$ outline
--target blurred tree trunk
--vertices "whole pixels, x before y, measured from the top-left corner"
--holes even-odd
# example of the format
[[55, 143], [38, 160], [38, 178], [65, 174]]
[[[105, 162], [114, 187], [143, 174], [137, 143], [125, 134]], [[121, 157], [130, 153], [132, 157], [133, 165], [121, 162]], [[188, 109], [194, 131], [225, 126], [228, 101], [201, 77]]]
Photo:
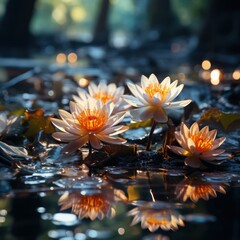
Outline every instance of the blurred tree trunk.
[[209, 6], [207, 14], [201, 30], [199, 36], [199, 43], [198, 50], [202, 52], [223, 53], [235, 53], [240, 54], [240, 4], [239, 0], [211, 0], [209, 2]]
[[109, 0], [102, 0], [100, 4], [100, 8], [99, 13], [97, 17], [96, 24], [94, 30], [93, 37], [93, 41], [97, 43], [108, 43], [109, 34], [108, 23], [109, 4]]
[[0, 25], [0, 32], [1, 42], [11, 46], [11, 45], [18, 46], [27, 45], [30, 39], [30, 24], [33, 13], [36, 0], [8, 0], [6, 4], [6, 10], [4, 15], [2, 18]]
[[173, 36], [175, 33], [176, 27], [178, 27], [178, 25], [176, 19], [172, 10], [171, 1], [169, 0], [149, 0], [148, 3], [148, 8], [147, 13], [149, 17], [149, 29], [157, 31], [159, 34], [161, 39], [169, 38]]

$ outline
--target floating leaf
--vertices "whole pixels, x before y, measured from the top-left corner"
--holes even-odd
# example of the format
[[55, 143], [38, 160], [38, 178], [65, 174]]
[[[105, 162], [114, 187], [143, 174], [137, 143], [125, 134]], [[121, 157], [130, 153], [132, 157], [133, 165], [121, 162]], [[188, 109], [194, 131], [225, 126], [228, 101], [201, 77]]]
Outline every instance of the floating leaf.
[[231, 126], [232, 127], [235, 129], [239, 128], [240, 126], [240, 114], [238, 113], [226, 113], [222, 112], [217, 108], [211, 108], [206, 112], [201, 115], [199, 122], [208, 121], [214, 121], [221, 124], [221, 125], [224, 129], [225, 130], [229, 130]]
[[152, 125], [152, 120], [151, 118], [145, 121], [131, 123], [129, 126], [129, 129], [143, 128], [148, 127]]
[[229, 127], [234, 125], [234, 129], [235, 129], [240, 127], [240, 114], [236, 113], [222, 113], [221, 117], [221, 121], [220, 119], [222, 125], [225, 130], [230, 129], [228, 128], [231, 128]]
[[52, 118], [49, 116], [44, 116], [44, 112], [43, 109], [39, 108], [38, 110], [32, 111], [26, 110], [24, 114], [25, 114], [25, 118], [24, 120], [28, 125], [28, 129], [25, 134], [25, 136], [34, 138], [37, 134], [38, 132], [42, 130], [45, 133], [52, 133], [56, 130], [55, 129], [50, 120]]

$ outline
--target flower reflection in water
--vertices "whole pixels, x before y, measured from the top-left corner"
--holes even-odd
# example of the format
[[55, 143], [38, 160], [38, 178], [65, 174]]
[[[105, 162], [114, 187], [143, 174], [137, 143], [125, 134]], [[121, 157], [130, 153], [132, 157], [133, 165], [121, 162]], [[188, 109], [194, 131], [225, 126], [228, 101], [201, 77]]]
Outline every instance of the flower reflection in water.
[[144, 229], [149, 229], [149, 231], [153, 232], [160, 228], [163, 230], [177, 230], [179, 226], [184, 226], [184, 223], [180, 214], [173, 209], [172, 205], [164, 202], [152, 202], [136, 201], [134, 205], [137, 205], [137, 207], [128, 212], [128, 216], [134, 216], [131, 225], [134, 225], [140, 222], [141, 222], [141, 227]]
[[209, 182], [205, 181], [198, 177], [188, 177], [181, 182], [176, 186], [175, 195], [176, 193], [178, 199], [180, 199], [185, 202], [189, 199], [194, 202], [196, 202], [200, 199], [209, 200], [209, 197], [213, 197], [213, 198], [217, 197], [217, 192], [224, 194], [226, 194], [226, 189], [229, 185], [227, 183], [217, 182]]
[[116, 202], [121, 202], [128, 201], [123, 191], [115, 189], [106, 188], [106, 189], [100, 191], [96, 190], [97, 191], [88, 190], [81, 192], [65, 192], [60, 198], [58, 202], [61, 207], [61, 210], [63, 210], [71, 208], [73, 213], [77, 215], [81, 219], [85, 218], [89, 218], [93, 221], [97, 218], [100, 220], [104, 219], [104, 217], [111, 218], [115, 217], [115, 209], [114, 207]]

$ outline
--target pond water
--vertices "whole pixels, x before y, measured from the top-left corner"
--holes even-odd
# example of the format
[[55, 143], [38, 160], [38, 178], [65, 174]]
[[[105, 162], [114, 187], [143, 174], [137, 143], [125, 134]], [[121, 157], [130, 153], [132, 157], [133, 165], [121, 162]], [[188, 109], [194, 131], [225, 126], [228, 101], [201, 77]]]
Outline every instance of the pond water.
[[42, 169], [42, 173], [24, 175], [13, 172], [6, 168], [1, 168], [0, 219], [0, 233], [1, 239], [60, 239], [64, 240], [71, 239], [150, 239], [154, 240], [181, 239], [239, 239], [239, 223], [240, 209], [239, 205], [240, 195], [240, 175], [235, 173], [227, 173], [218, 171], [212, 172], [192, 172], [175, 170], [151, 169], [140, 170], [128, 168], [112, 167], [106, 167], [94, 175], [90, 174], [87, 168], [83, 166], [80, 170], [75, 168]]
[[[222, 165], [208, 168], [204, 170], [194, 170], [184, 166], [182, 157], [170, 156], [170, 159], [164, 159], [158, 154], [167, 128], [161, 125], [156, 128], [152, 144], [154, 151], [148, 152], [143, 150], [150, 130], [149, 126], [136, 127], [124, 133], [123, 137], [128, 140], [126, 147], [105, 149], [107, 154], [100, 151], [95, 153], [92, 161], [85, 160], [87, 149], [68, 155], [61, 155], [62, 144], [53, 140], [51, 136], [52, 128], [48, 125], [50, 116], [56, 115], [59, 108], [69, 110], [69, 102], [78, 85], [85, 89], [91, 81], [106, 79], [124, 85], [129, 78], [134, 82], [139, 82], [140, 69], [149, 74], [154, 68], [146, 58], [126, 51], [123, 59], [114, 52], [105, 57], [106, 52], [100, 49], [89, 48], [88, 58], [81, 59], [76, 66], [67, 65], [61, 66], [51, 65], [33, 69], [1, 85], [1, 109], [21, 116], [8, 134], [0, 139], [0, 240], [43, 240], [48, 239], [71, 240], [99, 239], [174, 240], [183, 239], [192, 240], [225, 239], [240, 240], [240, 209], [239, 118], [239, 85], [235, 82], [213, 86], [199, 77], [200, 72], [192, 72], [189, 66], [183, 65], [180, 73], [170, 78], [180, 77], [185, 86], [180, 99], [193, 99], [193, 104], [184, 111], [169, 112], [175, 125], [179, 127], [183, 114], [188, 125], [199, 120], [204, 112], [210, 110], [206, 116], [215, 117], [218, 113], [213, 108], [225, 112], [217, 123], [214, 119], [204, 122], [217, 129], [219, 137], [226, 136], [223, 146], [229, 156]], [[182, 59], [182, 55], [173, 61], [168, 51], [156, 52], [151, 51], [158, 66], [154, 70], [158, 69], [162, 76], [177, 66]], [[129, 124], [130, 120], [127, 116], [123, 124]], [[99, 67], [91, 68], [89, 62]]]

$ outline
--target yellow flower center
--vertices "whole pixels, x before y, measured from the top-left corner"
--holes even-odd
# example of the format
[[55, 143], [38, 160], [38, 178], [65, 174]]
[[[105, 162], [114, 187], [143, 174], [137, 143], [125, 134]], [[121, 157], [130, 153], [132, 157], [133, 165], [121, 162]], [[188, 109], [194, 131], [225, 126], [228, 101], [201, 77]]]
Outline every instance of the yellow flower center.
[[106, 112], [95, 109], [93, 110], [88, 109], [84, 111], [83, 111], [79, 114], [77, 118], [81, 127], [89, 132], [93, 132], [97, 131], [103, 127], [106, 123], [108, 118]]
[[81, 197], [81, 198], [78, 202], [78, 206], [80, 209], [84, 209], [88, 212], [94, 211], [97, 212], [101, 212], [99, 211], [106, 213], [110, 206], [110, 203], [101, 197], [102, 196], [96, 195], [92, 195], [94, 196], [85, 196]]
[[209, 138], [202, 134], [203, 133], [198, 132], [198, 133], [192, 136], [191, 137], [195, 144], [196, 148], [197, 151], [202, 152], [206, 152], [212, 149], [213, 143], [213, 139]]
[[162, 85], [161, 83], [153, 83], [155, 84], [150, 84], [145, 88], [145, 92], [146, 92], [150, 99], [152, 99], [152, 98], [156, 93], [160, 93], [161, 98], [161, 102], [164, 102], [168, 93], [169, 93], [170, 89], [170, 88], [167, 87]]
[[114, 96], [110, 95], [106, 92], [102, 92], [100, 91], [96, 93], [95, 92], [94, 97], [95, 99], [99, 99], [103, 102], [105, 103], [111, 100], [113, 101], [114, 100]]

